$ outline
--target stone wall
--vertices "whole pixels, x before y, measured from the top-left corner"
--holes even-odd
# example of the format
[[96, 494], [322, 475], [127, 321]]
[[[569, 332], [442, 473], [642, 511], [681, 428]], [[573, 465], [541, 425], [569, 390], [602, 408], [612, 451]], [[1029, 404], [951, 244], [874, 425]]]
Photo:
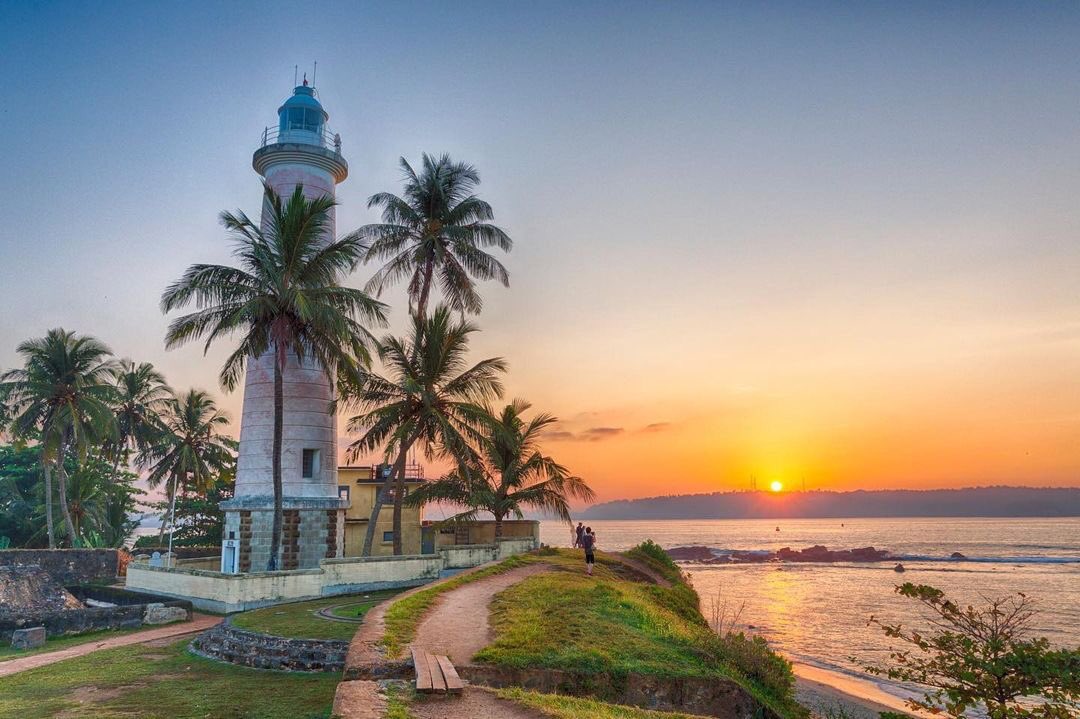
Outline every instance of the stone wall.
[[80, 634], [93, 631], [137, 628], [143, 625], [151, 605], [156, 604], [184, 609], [187, 619], [191, 618], [192, 602], [172, 598], [128, 591], [113, 587], [87, 586], [72, 586], [67, 589], [79, 600], [94, 599], [119, 605], [114, 607], [93, 607], [43, 612], [30, 612], [16, 616], [0, 617], [0, 641], [8, 642], [14, 630], [37, 626], [44, 626], [48, 637]]
[[25, 565], [38, 565], [50, 575], [57, 583], [65, 585], [114, 582], [119, 568], [119, 549], [7, 549], [0, 551], [0, 566]]
[[191, 644], [192, 649], [200, 655], [247, 667], [288, 671], [339, 672], [343, 670], [349, 642], [341, 640], [318, 640], [285, 638], [239, 629], [227, 621], [199, 635]]

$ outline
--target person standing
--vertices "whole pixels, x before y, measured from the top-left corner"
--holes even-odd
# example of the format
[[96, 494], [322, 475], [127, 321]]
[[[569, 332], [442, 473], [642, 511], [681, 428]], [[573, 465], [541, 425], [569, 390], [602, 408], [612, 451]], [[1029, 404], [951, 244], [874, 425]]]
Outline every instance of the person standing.
[[576, 535], [574, 540], [573, 547], [576, 548], [583, 546], [582, 544], [582, 540], [585, 533], [585, 528], [583, 523], [579, 522], [576, 528]]
[[581, 545], [585, 551], [586, 572], [591, 577], [595, 561], [595, 557], [594, 553], [596, 544], [596, 537], [591, 528], [587, 526], [581, 540]]

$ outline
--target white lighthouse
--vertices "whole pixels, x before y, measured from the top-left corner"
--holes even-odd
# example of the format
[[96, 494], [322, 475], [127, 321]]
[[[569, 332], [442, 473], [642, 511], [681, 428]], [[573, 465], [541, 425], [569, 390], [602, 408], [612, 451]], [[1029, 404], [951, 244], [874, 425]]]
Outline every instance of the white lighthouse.
[[[328, 408], [335, 395], [334, 386], [324, 369], [310, 358], [300, 363], [291, 352], [283, 375], [284, 407], [282, 470], [284, 519], [278, 569], [287, 570], [316, 567], [321, 559], [343, 556], [344, 512], [348, 500], [339, 499], [337, 477], [337, 417]], [[234, 498], [221, 504], [226, 513], [222, 559], [222, 572], [264, 571], [269, 557], [273, 516], [273, 351], [249, 362], [245, 382], [238, 464]], [[349, 167], [341, 154], [341, 139], [327, 129], [328, 116], [306, 79], [280, 107], [278, 126], [264, 129], [261, 146], [253, 153], [253, 168], [278, 195], [287, 198], [301, 184], [306, 197], [334, 196], [336, 185], [346, 179]], [[327, 240], [335, 235], [332, 215]]]

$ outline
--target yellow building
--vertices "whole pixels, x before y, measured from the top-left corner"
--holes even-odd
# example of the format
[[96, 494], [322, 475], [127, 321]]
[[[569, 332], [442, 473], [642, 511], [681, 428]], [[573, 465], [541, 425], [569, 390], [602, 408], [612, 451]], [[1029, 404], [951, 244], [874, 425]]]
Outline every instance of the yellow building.
[[[350, 503], [345, 515], [344, 557], [361, 556], [365, 536], [377, 493], [386, 476], [376, 477], [376, 471], [388, 471], [389, 467], [381, 464], [379, 468], [368, 466], [344, 466], [338, 468], [338, 479], [339, 495]], [[422, 547], [422, 508], [404, 506], [402, 512], [402, 550], [405, 555], [421, 554], [424, 548], [429, 553], [434, 552], [434, 547]], [[393, 498], [380, 509], [372, 549], [372, 556], [393, 555]], [[419, 466], [411, 466], [406, 470], [405, 490], [407, 494], [424, 482], [422, 470]]]

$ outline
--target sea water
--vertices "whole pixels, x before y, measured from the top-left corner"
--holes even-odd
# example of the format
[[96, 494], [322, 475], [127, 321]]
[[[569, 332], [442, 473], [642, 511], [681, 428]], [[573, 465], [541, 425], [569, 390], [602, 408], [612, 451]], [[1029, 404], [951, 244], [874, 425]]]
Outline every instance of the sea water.
[[[685, 564], [708, 618], [714, 605], [724, 607], [728, 619], [737, 614], [736, 629], [759, 634], [792, 661], [812, 666], [841, 678], [872, 679], [861, 671], [861, 665], [887, 665], [890, 648], [901, 648], [869, 619], [915, 627], [925, 626], [925, 614], [914, 601], [897, 595], [894, 588], [903, 581], [936, 586], [961, 604], [977, 604], [1022, 592], [1035, 601], [1038, 611], [1032, 630], [1058, 646], [1080, 647], [1080, 518], [1030, 519], [946, 518], [863, 519], [636, 521], [598, 520], [590, 523], [597, 535], [599, 549], [624, 550], [649, 537], [665, 548], [694, 545], [709, 546], [719, 557], [731, 551], [774, 551], [783, 547], [802, 549], [816, 544], [839, 550], [871, 546], [891, 552], [896, 560], [876, 563], [808, 563], [720, 565]], [[568, 546], [572, 537], [565, 523], [543, 521], [540, 540], [554, 546]], [[873, 685], [895, 697], [911, 696], [917, 688], [874, 678]], [[961, 552], [966, 560], [949, 559], [952, 552]], [[897, 561], [906, 568], [902, 574], [893, 570]]]

